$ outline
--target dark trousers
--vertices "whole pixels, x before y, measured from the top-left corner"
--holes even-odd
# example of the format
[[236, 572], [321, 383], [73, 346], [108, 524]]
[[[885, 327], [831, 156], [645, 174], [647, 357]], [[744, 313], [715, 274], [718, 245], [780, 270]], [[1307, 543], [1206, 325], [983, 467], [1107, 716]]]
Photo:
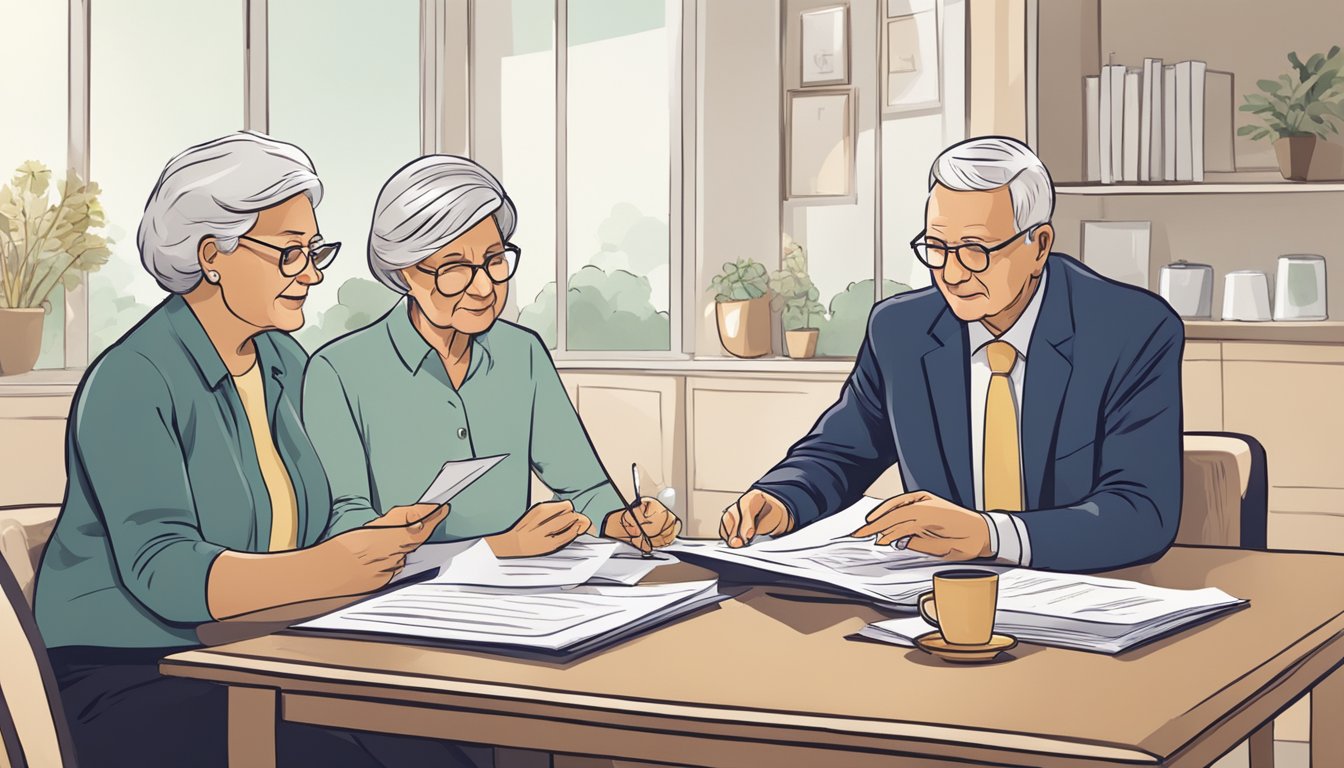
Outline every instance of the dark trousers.
[[[107, 766], [227, 768], [227, 690], [220, 684], [160, 676], [156, 662], [174, 649], [55, 648], [49, 651], [81, 768]], [[400, 765], [421, 768], [479, 768], [493, 764], [492, 749], [423, 739], [331, 729], [282, 721], [276, 724], [277, 766], [320, 766], [362, 768], [392, 768]]]

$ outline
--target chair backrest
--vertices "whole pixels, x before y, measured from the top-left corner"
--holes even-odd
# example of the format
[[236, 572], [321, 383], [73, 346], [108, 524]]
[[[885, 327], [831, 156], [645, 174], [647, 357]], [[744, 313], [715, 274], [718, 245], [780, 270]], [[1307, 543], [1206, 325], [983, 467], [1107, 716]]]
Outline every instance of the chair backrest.
[[0, 592], [4, 593], [0, 605], [0, 648], [4, 648], [4, 660], [0, 667], [0, 705], [6, 710], [0, 720], [12, 724], [14, 740], [20, 752], [16, 754], [10, 751], [11, 739], [4, 738], [9, 764], [14, 765], [69, 767], [76, 765], [72, 743], [52, 668], [30, 607], [7, 563], [0, 560]]
[[34, 584], [37, 570], [44, 549], [53, 529], [60, 510], [59, 505], [47, 505], [0, 507], [0, 555], [8, 565], [28, 605], [32, 606]]
[[1180, 544], [1226, 546], [1265, 549], [1268, 511], [1266, 456], [1262, 445], [1250, 435], [1225, 432], [1189, 432], [1184, 435], [1183, 469], [1184, 474], [1181, 522], [1176, 541]]

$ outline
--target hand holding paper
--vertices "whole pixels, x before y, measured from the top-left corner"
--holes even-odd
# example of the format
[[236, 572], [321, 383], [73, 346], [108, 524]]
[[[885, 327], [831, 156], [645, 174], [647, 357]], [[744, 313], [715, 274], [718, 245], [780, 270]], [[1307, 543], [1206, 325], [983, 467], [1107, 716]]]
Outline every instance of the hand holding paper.
[[444, 504], [509, 455], [508, 454], [460, 461], [446, 462], [439, 473], [419, 500], [421, 503]]

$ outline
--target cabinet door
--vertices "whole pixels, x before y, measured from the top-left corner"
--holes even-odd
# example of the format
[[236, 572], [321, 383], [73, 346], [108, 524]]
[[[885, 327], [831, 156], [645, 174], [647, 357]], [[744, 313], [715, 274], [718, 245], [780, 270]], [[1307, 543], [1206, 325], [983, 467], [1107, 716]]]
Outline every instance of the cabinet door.
[[1222, 376], [1221, 347], [1220, 342], [1187, 341], [1183, 360], [1182, 375], [1184, 430], [1189, 431], [1215, 431], [1223, 429], [1223, 411], [1224, 405]]
[[67, 418], [71, 403], [71, 396], [0, 396], [0, 470], [0, 505], [23, 504], [59, 504], [63, 498], [66, 478], [64, 444]]
[[631, 463], [637, 464], [640, 471], [641, 494], [652, 497], [665, 488], [675, 488], [679, 497], [672, 510], [685, 520], [684, 449], [681, 378], [674, 376], [652, 374], [564, 372], [561, 378], [593, 445], [609, 476], [628, 500], [633, 493]]

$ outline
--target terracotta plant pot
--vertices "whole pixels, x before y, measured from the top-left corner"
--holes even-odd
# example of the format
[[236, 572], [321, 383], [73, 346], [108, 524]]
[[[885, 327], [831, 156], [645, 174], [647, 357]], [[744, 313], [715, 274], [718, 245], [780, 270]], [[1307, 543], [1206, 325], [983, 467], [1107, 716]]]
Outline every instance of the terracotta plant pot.
[[785, 335], [787, 354], [790, 358], [799, 359], [809, 359], [815, 356], [816, 348], [820, 330], [812, 328], [786, 330]]
[[0, 308], [0, 374], [5, 376], [26, 373], [32, 370], [38, 358], [40, 351], [45, 310], [41, 308], [24, 308], [20, 309]]
[[763, 296], [758, 298], [744, 301], [718, 302], [716, 306], [717, 325], [721, 344], [732, 355], [742, 358], [755, 358], [771, 354], [771, 308], [769, 296]]
[[1344, 180], [1344, 145], [1324, 140], [1314, 136], [1292, 136], [1280, 138], [1273, 142], [1281, 173], [1285, 179], [1299, 181]]

